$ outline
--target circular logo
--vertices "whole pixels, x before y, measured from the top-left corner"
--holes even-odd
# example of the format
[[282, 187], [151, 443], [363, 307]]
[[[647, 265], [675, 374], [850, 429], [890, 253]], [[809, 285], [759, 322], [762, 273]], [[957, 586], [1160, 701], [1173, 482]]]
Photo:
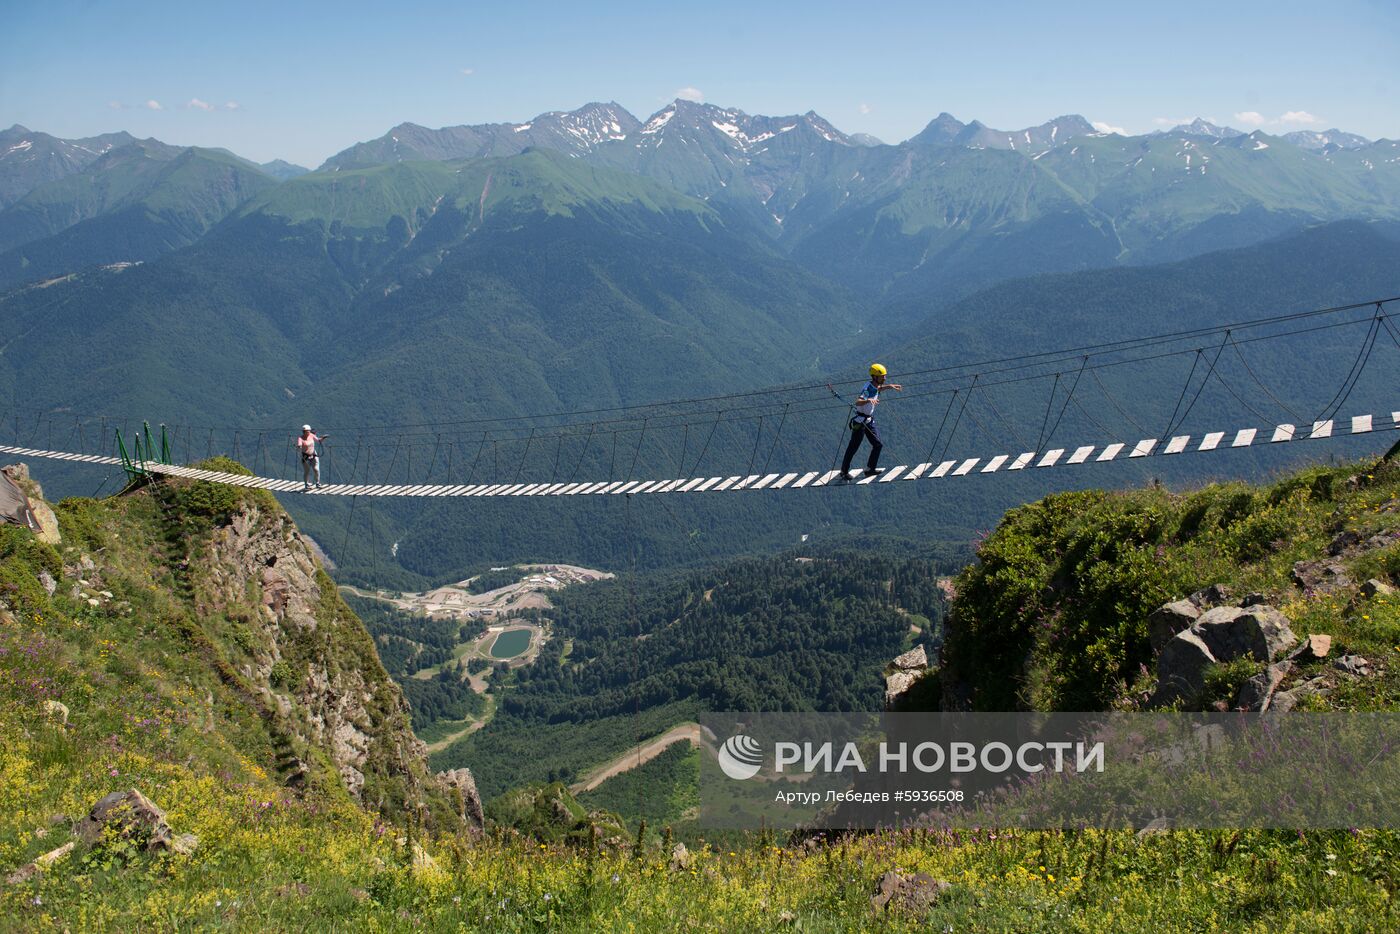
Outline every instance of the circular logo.
[[751, 737], [743, 734], [737, 734], [726, 741], [720, 748], [717, 758], [719, 766], [726, 776], [736, 780], [745, 780], [754, 777], [760, 770], [762, 763], [762, 752], [760, 744]]

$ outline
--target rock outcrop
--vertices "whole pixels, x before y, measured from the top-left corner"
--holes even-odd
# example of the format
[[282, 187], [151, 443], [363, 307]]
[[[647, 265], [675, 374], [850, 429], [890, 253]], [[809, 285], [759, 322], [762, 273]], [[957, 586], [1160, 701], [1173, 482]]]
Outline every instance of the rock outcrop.
[[[242, 638], [253, 659], [242, 670], [298, 741], [326, 750], [346, 787], [356, 796], [364, 796], [368, 770], [399, 777], [416, 786], [426, 777], [426, 748], [411, 732], [407, 702], [383, 668], [367, 632], [339, 596], [295, 524], [280, 508], [249, 498], [226, 524], [215, 529], [199, 559], [197, 596], [203, 613], [243, 616], [251, 632]], [[248, 607], [249, 594], [255, 595], [255, 605]]]
[[1188, 599], [1175, 601], [1164, 605], [1152, 613], [1147, 620], [1149, 639], [1153, 651], [1159, 652], [1179, 633], [1189, 628], [1201, 616], [1201, 611], [1197, 604]]
[[458, 768], [436, 774], [436, 779], [447, 792], [462, 820], [472, 835], [478, 835], [484, 831], [485, 818], [482, 802], [473, 774], [466, 768]]
[[1218, 661], [1226, 661], [1242, 657], [1251, 657], [1258, 662], [1267, 662], [1296, 644], [1297, 639], [1290, 627], [1290, 621], [1279, 611], [1266, 605], [1258, 605], [1248, 608], [1221, 607], [1208, 611], [1193, 625], [1192, 631], [1198, 633]]
[[1322, 659], [1330, 653], [1332, 639], [1330, 635], [1324, 634], [1310, 634], [1304, 642], [1293, 652], [1289, 656], [1290, 661], [1304, 662]]
[[1247, 680], [1241, 687], [1236, 697], [1235, 708], [1239, 710], [1258, 712], [1267, 711], [1279, 686], [1287, 675], [1293, 671], [1293, 664], [1287, 660], [1270, 666], [1260, 673]]
[[143, 849], [149, 852], [172, 849], [176, 839], [163, 811], [137, 789], [109, 793], [94, 805], [87, 816], [75, 825], [74, 834], [87, 845], [96, 845], [101, 841], [105, 833], [109, 831], [122, 838], [135, 842]]
[[926, 873], [908, 874], [895, 871], [889, 871], [882, 874], [877, 881], [875, 891], [871, 899], [871, 905], [876, 912], [919, 915], [926, 913], [951, 886], [946, 882], [936, 879]]
[[76, 847], [76, 841], [71, 841], [40, 856], [11, 873], [6, 878], [6, 883], [10, 885], [21, 885], [65, 859]]
[[[1287, 617], [1271, 606], [1256, 603], [1247, 607], [1217, 606], [1203, 612], [1162, 643], [1157, 661], [1158, 686], [1148, 702], [1150, 706], [1161, 706], [1194, 699], [1203, 688], [1207, 666], [1246, 657], [1267, 664], [1298, 642]], [[1154, 643], [1187, 619], [1198, 603], [1193, 599], [1169, 603], [1153, 613], [1149, 620], [1149, 629]], [[1241, 692], [1241, 699], [1250, 704], [1267, 704], [1286, 672], [1273, 667], [1250, 682]]]
[[915, 682], [926, 673], [929, 667], [927, 652], [922, 644], [894, 659], [885, 671], [886, 687], [884, 702], [886, 710], [896, 706], [901, 696], [910, 689]]
[[21, 463], [0, 468], [3, 472], [24, 494], [28, 501], [28, 510], [39, 527], [34, 534], [41, 540], [51, 545], [58, 546], [61, 542], [61, 536], [57, 519], [52, 509], [45, 500], [42, 489], [38, 483], [31, 478], [26, 464]]

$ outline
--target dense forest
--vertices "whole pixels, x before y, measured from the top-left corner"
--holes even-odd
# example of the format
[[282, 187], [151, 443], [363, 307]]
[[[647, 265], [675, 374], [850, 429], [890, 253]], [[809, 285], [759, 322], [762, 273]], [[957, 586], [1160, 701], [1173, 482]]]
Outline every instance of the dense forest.
[[[702, 710], [869, 710], [881, 704], [883, 665], [915, 642], [937, 648], [945, 602], [937, 581], [941, 565], [927, 558], [897, 555], [892, 547], [883, 551], [841, 552], [742, 560], [684, 575], [630, 576], [564, 590], [554, 596], [554, 633], [533, 665], [514, 670], [489, 726], [436, 756], [437, 767], [471, 766], [488, 796], [503, 791], [507, 783], [569, 777]], [[575, 734], [594, 737], [582, 746], [563, 739]]]
[[[484, 632], [481, 621], [434, 620], [422, 615], [407, 613], [375, 600], [344, 593], [346, 600], [360, 617], [373, 639], [385, 668], [402, 689], [411, 706], [414, 729], [420, 730], [440, 720], [461, 720], [480, 712], [485, 702], [463, 678], [460, 664], [443, 664], [452, 660], [455, 646]], [[412, 677], [415, 673], [435, 666], [442, 666], [432, 677], [425, 679]]]

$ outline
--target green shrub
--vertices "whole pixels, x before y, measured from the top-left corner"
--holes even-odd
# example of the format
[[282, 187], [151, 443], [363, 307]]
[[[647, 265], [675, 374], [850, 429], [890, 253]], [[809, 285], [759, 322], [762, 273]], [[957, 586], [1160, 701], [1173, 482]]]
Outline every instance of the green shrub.
[[1224, 701], [1232, 704], [1244, 682], [1263, 670], [1264, 664], [1246, 655], [1228, 662], [1220, 662], [1207, 666], [1203, 674], [1203, 684], [1198, 701], [1198, 706], [1208, 709], [1215, 701]]
[[295, 682], [295, 673], [291, 665], [284, 659], [279, 659], [270, 669], [269, 680], [273, 686], [285, 689], [292, 687]]

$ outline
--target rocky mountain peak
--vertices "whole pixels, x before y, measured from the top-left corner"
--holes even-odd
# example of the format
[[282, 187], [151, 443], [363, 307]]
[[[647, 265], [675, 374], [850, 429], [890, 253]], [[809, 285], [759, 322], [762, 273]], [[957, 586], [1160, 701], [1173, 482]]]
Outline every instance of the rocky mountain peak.
[[1234, 138], [1247, 135], [1242, 131], [1226, 126], [1219, 126], [1199, 117], [1190, 122], [1178, 125], [1165, 133], [1169, 135], [1178, 135], [1199, 136], [1220, 139]]
[[1370, 145], [1372, 141], [1360, 135], [1346, 132], [1334, 128], [1324, 131], [1299, 131], [1283, 134], [1283, 139], [1303, 149], [1328, 152], [1339, 150], [1358, 149]]

